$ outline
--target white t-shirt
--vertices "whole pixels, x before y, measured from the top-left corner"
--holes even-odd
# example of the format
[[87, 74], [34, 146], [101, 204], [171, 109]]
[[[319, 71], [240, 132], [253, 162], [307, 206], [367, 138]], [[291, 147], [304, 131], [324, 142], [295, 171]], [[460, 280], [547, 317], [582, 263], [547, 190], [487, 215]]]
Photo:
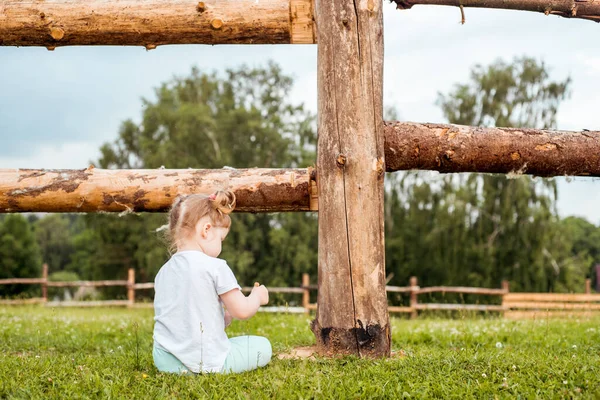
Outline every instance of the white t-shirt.
[[199, 251], [190, 250], [175, 253], [159, 271], [155, 279], [155, 292], [154, 307], [155, 311], [154, 340], [155, 344], [172, 354], [193, 372], [220, 372], [230, 349], [230, 343], [225, 332], [223, 307], [220, 301], [219, 295], [240, 287], [232, 271], [224, 260], [211, 257]]

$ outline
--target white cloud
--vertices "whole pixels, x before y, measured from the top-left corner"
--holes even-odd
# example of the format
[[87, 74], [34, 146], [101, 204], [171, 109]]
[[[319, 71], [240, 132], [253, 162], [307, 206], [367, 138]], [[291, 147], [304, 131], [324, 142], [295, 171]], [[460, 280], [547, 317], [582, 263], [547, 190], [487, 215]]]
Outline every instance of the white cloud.
[[0, 168], [17, 168], [40, 169], [81, 169], [86, 168], [90, 165], [90, 161], [99, 158], [99, 148], [102, 143], [90, 142], [68, 142], [53, 146], [49, 145], [38, 148], [35, 152], [17, 157], [4, 157], [0, 158]]

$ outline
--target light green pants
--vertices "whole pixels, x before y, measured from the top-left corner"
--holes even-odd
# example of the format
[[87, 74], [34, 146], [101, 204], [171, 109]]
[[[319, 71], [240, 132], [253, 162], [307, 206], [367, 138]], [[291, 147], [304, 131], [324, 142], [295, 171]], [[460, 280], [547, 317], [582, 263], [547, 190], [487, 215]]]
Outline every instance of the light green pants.
[[[268, 339], [258, 336], [241, 336], [239, 337], [230, 338], [231, 348], [223, 367], [222, 373], [238, 373], [252, 370], [266, 365], [270, 362], [272, 355], [272, 348]], [[174, 356], [170, 353], [154, 345], [153, 352], [154, 362], [159, 371], [163, 372], [180, 373], [186, 373], [190, 371]]]

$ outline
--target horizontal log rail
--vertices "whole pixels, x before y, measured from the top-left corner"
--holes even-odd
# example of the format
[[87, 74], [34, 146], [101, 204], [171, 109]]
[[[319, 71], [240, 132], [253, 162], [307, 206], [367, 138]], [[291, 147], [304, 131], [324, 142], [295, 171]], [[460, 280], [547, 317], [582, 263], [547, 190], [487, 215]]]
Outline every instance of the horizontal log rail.
[[149, 50], [165, 44], [299, 44], [316, 42], [312, 0], [210, 0], [201, 2], [190, 0], [88, 0], [84, 1], [68, 0], [26, 1], [20, 0], [0, 0], [0, 46], [44, 46], [51, 50], [58, 46], [87, 45], [125, 45], [144, 46]]
[[105, 300], [101, 301], [54, 301], [46, 302], [45, 305], [49, 307], [114, 307], [131, 306], [130, 300]]
[[405, 293], [418, 292], [420, 288], [417, 286], [412, 287], [412, 286], [403, 287], [393, 286], [388, 286], [390, 285], [386, 286], [386, 292]]
[[105, 280], [103, 281], [78, 281], [58, 282], [48, 281], [47, 284], [48, 287], [99, 287], [122, 286], [128, 286], [128, 280]]
[[[579, 315], [600, 315], [588, 313], [600, 311], [600, 294], [591, 294], [591, 280], [586, 280], [585, 289], [586, 293], [576, 294], [534, 293], [511, 293], [507, 281], [502, 281], [502, 289], [471, 287], [454, 287], [446, 286], [418, 287], [417, 277], [411, 277], [409, 286], [386, 286], [386, 292], [391, 293], [409, 294], [409, 306], [388, 306], [388, 312], [410, 314], [413, 318], [423, 311], [493, 312], [500, 312], [507, 318], [535, 318], [552, 316]], [[94, 307], [98, 306], [115, 307], [125, 306], [142, 308], [153, 307], [152, 303], [135, 301], [135, 290], [154, 290], [154, 282], [136, 283], [134, 270], [130, 268], [127, 280], [115, 280], [58, 282], [48, 281], [47, 265], [44, 264], [42, 278], [17, 278], [0, 280], [0, 284], [42, 284], [42, 297], [29, 299], [0, 299], [0, 305], [43, 304], [54, 307]], [[107, 287], [109, 286], [122, 286], [127, 288], [127, 300], [83, 301], [48, 301], [47, 287]], [[301, 294], [302, 298], [298, 306], [277, 306], [260, 308], [264, 312], [307, 313], [317, 308], [316, 304], [310, 302], [310, 292], [318, 290], [318, 286], [310, 283], [309, 274], [302, 274], [302, 284], [298, 287], [269, 287], [270, 294]], [[452, 293], [494, 296], [500, 296], [503, 304], [427, 303], [418, 302], [418, 296], [432, 293]], [[243, 287], [242, 292], [249, 293], [252, 287]]]
[[505, 311], [505, 307], [498, 305], [490, 305], [468, 304], [457, 304], [435, 303], [426, 303], [424, 304], [417, 304], [413, 307], [418, 310], [443, 310], [451, 311], [455, 310], [462, 311]]
[[46, 282], [46, 280], [42, 278], [13, 278], [9, 279], [0, 279], [0, 285], [17, 284], [40, 284]]
[[600, 302], [600, 294], [574, 294], [552, 293], [510, 293], [504, 296], [504, 301], [509, 302]]
[[[15, 0], [0, 0], [0, 46], [43, 46], [51, 50], [61, 46], [86, 45], [124, 45], [143, 46], [150, 50], [160, 45], [175, 44], [307, 44], [316, 43], [316, 29], [313, 12], [313, 0], [210, 0], [201, 2], [189, 0], [91, 0], [87, 1], [63, 0], [53, 0], [38, 2]], [[401, 9], [409, 9], [415, 5], [441, 5], [461, 7], [498, 8], [540, 12], [570, 18], [579, 18], [600, 22], [600, 0], [392, 0]]]
[[531, 129], [475, 127], [449, 124], [439, 124], [400, 122], [385, 122], [385, 153], [386, 171], [391, 172], [401, 170], [431, 170], [444, 173], [469, 172], [515, 174], [529, 174], [539, 176], [600, 176], [600, 131], [587, 131], [577, 132]]
[[316, 194], [311, 191], [314, 186], [314, 172], [311, 168], [295, 169], [239, 169], [227, 168], [212, 170], [183, 169], [127, 170], [111, 170], [91, 168], [80, 170], [56, 170], [0, 169], [0, 212], [96, 212], [100, 211], [117, 212], [160, 212], [168, 210], [173, 201], [179, 194], [212, 193], [217, 190], [230, 189], [236, 194], [237, 202], [236, 211], [246, 212], [309, 211], [317, 208]]
[[552, 309], [573, 310], [577, 309], [596, 310], [600, 310], [600, 303], [584, 303], [562, 302], [514, 302], [504, 301], [503, 306], [508, 309], [531, 309], [548, 310]]
[[[316, 188], [316, 172], [313, 168], [291, 169], [237, 169], [227, 168], [211, 170], [171, 170], [165, 169], [147, 170], [106, 170], [91, 167], [83, 170], [56, 170], [0, 169], [0, 212], [162, 212], [167, 211], [177, 194], [211, 193], [219, 189], [233, 190], [237, 197], [236, 211], [244, 212], [316, 211], [318, 207], [318, 196]], [[428, 124], [385, 122], [386, 171], [391, 172], [401, 170], [421, 169], [443, 172], [478, 172], [514, 174], [600, 176], [600, 131], [574, 132], [504, 128], [482, 128], [444, 124]]]
[[473, 287], [455, 287], [437, 286], [435, 287], [420, 288], [415, 291], [419, 294], [432, 293], [438, 292], [443, 293], [458, 293], [469, 294], [492, 295], [502, 295], [508, 293], [505, 289], [496, 289]]
[[600, 22], [600, 1], [596, 0], [390, 0], [396, 3], [398, 9], [409, 9], [415, 5], [438, 5], [462, 7], [471, 7], [501, 9], [529, 11], [544, 13], [546, 15], [556, 15], [567, 18], [577, 18]]
[[560, 318], [597, 318], [599, 314], [598, 311], [579, 311], [573, 310], [565, 311], [535, 310], [520, 310], [518, 311], [505, 311], [503, 316], [507, 319], [537, 319]]

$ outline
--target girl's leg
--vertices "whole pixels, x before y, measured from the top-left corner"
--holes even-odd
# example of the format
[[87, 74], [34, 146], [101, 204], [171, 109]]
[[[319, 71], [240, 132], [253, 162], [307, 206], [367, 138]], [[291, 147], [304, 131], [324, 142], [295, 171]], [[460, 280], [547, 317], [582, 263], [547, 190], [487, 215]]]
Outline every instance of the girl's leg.
[[223, 373], [237, 373], [252, 370], [266, 365], [270, 362], [272, 354], [272, 348], [268, 339], [258, 336], [242, 336], [229, 339], [231, 344], [231, 349], [224, 364]]
[[170, 353], [160, 348], [155, 345], [153, 348], [153, 357], [155, 365], [159, 371], [164, 372], [184, 374], [190, 372], [187, 367], [181, 363], [179, 359], [178, 359]]

